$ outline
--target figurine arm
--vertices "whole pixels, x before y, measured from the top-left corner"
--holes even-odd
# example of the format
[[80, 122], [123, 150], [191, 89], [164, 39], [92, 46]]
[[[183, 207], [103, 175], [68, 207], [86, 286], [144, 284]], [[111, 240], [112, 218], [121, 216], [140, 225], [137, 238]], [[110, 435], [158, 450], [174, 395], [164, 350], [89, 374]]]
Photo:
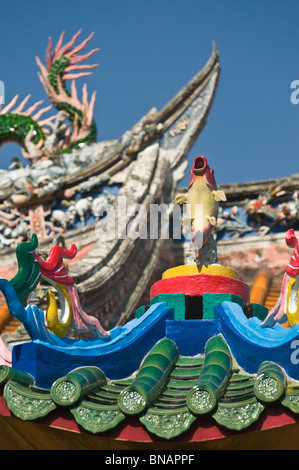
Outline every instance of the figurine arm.
[[187, 202], [187, 194], [185, 194], [179, 193], [181, 194], [177, 194], [174, 201], [175, 204], [183, 205], [184, 204]]

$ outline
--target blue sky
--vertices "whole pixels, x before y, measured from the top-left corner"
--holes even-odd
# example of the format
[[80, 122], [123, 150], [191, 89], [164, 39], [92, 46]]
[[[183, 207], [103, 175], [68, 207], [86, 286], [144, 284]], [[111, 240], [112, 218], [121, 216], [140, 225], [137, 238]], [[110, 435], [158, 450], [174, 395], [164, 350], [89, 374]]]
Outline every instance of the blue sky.
[[[205, 155], [214, 170], [218, 184], [260, 180], [287, 176], [298, 172], [299, 124], [299, 106], [291, 103], [291, 82], [299, 79], [299, 0], [174, 0], [53, 0], [49, 2], [33, 0], [0, 0], [0, 79], [5, 83], [5, 103], [18, 93], [21, 99], [31, 92], [31, 103], [46, 98], [37, 75], [36, 55], [44, 62], [45, 52], [49, 35], [56, 42], [61, 32], [66, 29], [66, 40], [82, 27], [82, 39], [94, 31], [95, 37], [88, 48], [101, 47], [94, 60], [100, 64], [91, 77], [80, 80], [80, 84], [87, 83], [89, 93], [98, 90], [94, 116], [97, 123], [99, 141], [117, 138], [133, 125], [154, 105], [160, 110], [195, 74], [209, 58], [214, 40], [220, 52], [221, 76], [214, 104], [205, 127], [189, 154], [189, 163], [197, 154]], [[7, 144], [0, 148], [0, 167], [7, 168], [10, 158], [21, 153], [14, 144]]]

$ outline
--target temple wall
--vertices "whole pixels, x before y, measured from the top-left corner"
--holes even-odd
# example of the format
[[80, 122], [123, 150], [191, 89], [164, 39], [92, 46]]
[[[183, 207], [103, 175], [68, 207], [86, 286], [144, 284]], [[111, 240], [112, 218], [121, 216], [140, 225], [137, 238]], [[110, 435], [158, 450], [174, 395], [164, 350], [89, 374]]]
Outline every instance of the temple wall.
[[289, 262], [292, 255], [292, 249], [287, 246], [285, 242], [285, 233], [275, 235], [271, 235], [263, 237], [251, 237], [235, 240], [226, 240], [218, 243], [218, 259], [220, 264], [230, 267], [238, 271], [242, 280], [252, 287], [253, 283], [258, 271], [262, 269], [271, 269], [274, 279], [282, 279], [286, 267]]

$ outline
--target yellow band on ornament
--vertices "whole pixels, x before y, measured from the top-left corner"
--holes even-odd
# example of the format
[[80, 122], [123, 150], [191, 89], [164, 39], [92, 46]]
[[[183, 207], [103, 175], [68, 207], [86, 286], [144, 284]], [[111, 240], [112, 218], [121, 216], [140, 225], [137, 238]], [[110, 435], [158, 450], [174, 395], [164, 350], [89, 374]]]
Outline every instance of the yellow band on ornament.
[[193, 264], [191, 265], [183, 265], [173, 268], [167, 270], [163, 273], [162, 278], [163, 279], [171, 278], [179, 276], [191, 275], [202, 274], [207, 274], [225, 276], [236, 279], [240, 279], [238, 273], [232, 269], [219, 265], [199, 265]]

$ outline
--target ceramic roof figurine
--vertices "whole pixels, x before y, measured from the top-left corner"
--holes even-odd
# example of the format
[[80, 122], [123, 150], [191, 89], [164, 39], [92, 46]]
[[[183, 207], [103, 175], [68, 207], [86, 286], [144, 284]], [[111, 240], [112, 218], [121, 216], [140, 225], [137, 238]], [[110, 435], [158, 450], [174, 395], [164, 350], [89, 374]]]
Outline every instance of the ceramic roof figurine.
[[203, 156], [197, 156], [194, 160], [192, 168], [190, 172], [190, 180], [188, 186], [188, 194], [177, 194], [174, 202], [178, 204], [186, 204], [187, 210], [182, 222], [183, 226], [190, 225], [190, 250], [192, 254], [192, 258], [191, 262], [198, 264], [212, 264], [217, 262], [217, 256], [215, 238], [213, 231], [217, 224], [219, 208], [219, 201], [226, 201], [226, 197], [223, 191], [217, 189], [217, 185], [214, 176], [214, 171], [208, 166], [207, 159]]
[[262, 325], [264, 326], [273, 326], [277, 321], [281, 324], [285, 324], [288, 326], [294, 326], [299, 322], [298, 285], [299, 263], [299, 238], [295, 234], [293, 228], [287, 231], [285, 239], [288, 246], [293, 247], [294, 251], [289, 264], [287, 265], [282, 283], [281, 292], [278, 300], [274, 307], [271, 309]]

